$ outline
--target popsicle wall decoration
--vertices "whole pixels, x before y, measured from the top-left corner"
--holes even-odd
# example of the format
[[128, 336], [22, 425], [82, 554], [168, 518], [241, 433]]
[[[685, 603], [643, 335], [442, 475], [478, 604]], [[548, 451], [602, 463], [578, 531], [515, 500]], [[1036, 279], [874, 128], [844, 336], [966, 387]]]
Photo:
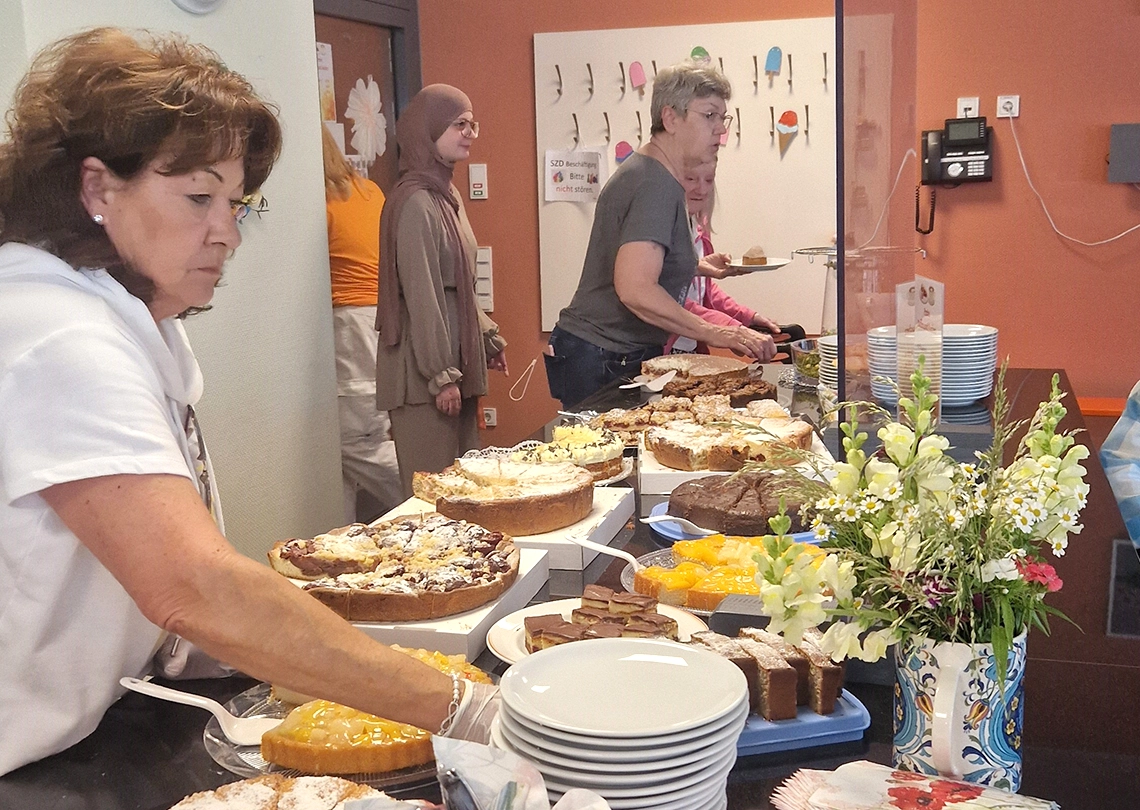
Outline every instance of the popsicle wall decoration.
[[620, 165], [622, 163], [632, 154], [633, 150], [630, 144], [625, 141], [619, 141], [615, 147], [615, 162]]
[[791, 110], [787, 110], [781, 114], [776, 124], [776, 130], [778, 134], [779, 148], [781, 157], [785, 154], [791, 142], [799, 130], [797, 114]]
[[586, 65], [588, 76], [588, 91], [591, 98], [594, 93], [594, 79], [592, 71], [592, 67], [590, 63], [586, 63]]
[[625, 72], [624, 63], [619, 61], [620, 89], [621, 96], [624, 96], [626, 91], [626, 77]]
[[605, 121], [605, 140], [607, 144], [611, 141], [611, 128], [609, 119], [608, 112], [603, 112], [603, 116]]
[[787, 83], [788, 81], [789, 90], [791, 90], [793, 81], [792, 54], [789, 52], [787, 56], [788, 66], [788, 76]]
[[768, 52], [765, 64], [765, 71], [768, 77], [770, 87], [774, 76], [780, 73], [783, 56], [781, 48], [777, 46], [772, 46]]
[[575, 148], [579, 146], [581, 138], [578, 119], [576, 113], [572, 113], [572, 117], [574, 126], [574, 144]]
[[754, 92], [758, 92], [759, 77], [758, 58], [756, 55], [753, 55], [754, 71]]
[[823, 52], [823, 82], [826, 87], [828, 79], [828, 67], [827, 52]]
[[558, 83], [557, 90], [557, 94], [560, 98], [563, 93], [563, 82], [559, 65], [556, 64], [555, 67], [557, 78]]
[[691, 50], [690, 57], [692, 61], [706, 64], [712, 61], [708, 50], [701, 46], [696, 46]]
[[635, 61], [630, 64], [629, 69], [630, 86], [639, 92], [639, 97], [644, 97], [645, 88], [647, 81], [645, 72], [643, 67], [639, 61]]

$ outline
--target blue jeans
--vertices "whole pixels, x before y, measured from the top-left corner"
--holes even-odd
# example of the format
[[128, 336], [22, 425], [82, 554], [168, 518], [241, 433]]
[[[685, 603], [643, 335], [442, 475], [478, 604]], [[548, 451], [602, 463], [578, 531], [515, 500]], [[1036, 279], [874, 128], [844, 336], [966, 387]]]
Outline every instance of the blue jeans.
[[654, 346], [627, 353], [609, 351], [565, 331], [555, 326], [549, 342], [554, 355], [545, 354], [544, 359], [551, 396], [559, 400], [564, 410], [569, 410], [612, 381], [620, 378], [631, 379], [639, 375], [641, 361], [662, 355], [662, 346]]

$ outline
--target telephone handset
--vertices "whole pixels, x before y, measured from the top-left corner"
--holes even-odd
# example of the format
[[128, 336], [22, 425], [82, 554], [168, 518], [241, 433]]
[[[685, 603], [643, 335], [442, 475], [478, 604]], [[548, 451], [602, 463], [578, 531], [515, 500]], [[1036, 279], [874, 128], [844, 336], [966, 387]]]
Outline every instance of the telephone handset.
[[987, 127], [985, 117], [976, 118], [947, 119], [943, 130], [923, 131], [922, 136], [921, 152], [922, 160], [921, 183], [925, 185], [946, 184], [992, 180], [992, 127]]

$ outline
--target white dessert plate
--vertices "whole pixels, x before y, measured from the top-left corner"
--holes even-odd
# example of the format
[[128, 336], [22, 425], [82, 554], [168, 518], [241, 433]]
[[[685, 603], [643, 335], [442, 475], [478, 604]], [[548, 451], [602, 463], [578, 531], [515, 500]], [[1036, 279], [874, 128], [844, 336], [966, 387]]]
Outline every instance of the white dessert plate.
[[[718, 789], [723, 789], [724, 782], [736, 759], [736, 752], [732, 752], [720, 764], [706, 769], [694, 777], [695, 781], [684, 788], [667, 792], [658, 790], [611, 788], [602, 786], [592, 789], [604, 798], [613, 810], [634, 810], [638, 808], [653, 808], [657, 810], [677, 810], [691, 806], [694, 802], [707, 800], [717, 793]], [[563, 794], [569, 790], [583, 785], [569, 785], [555, 780], [543, 778], [548, 789]]]
[[548, 728], [592, 736], [622, 738], [661, 736], [702, 726], [736, 710], [748, 692], [744, 674], [732, 663], [713, 652], [666, 640], [627, 638], [574, 642], [542, 650], [513, 664], [500, 679], [501, 698], [515, 716], [524, 716]]
[[[746, 700], [738, 710], [693, 732], [647, 738], [620, 739], [616, 738], [587, 738], [562, 732], [542, 733], [522, 724], [514, 717], [505, 712], [498, 716], [505, 718], [501, 724], [503, 736], [510, 740], [528, 744], [540, 750], [549, 751], [585, 762], [596, 762], [606, 765], [625, 763], [636, 765], [647, 759], [666, 761], [700, 754], [710, 742], [716, 742], [725, 736], [738, 734], [732, 726], [748, 720], [748, 706]], [[609, 746], [618, 742], [620, 746]]]
[[747, 716], [747, 700], [743, 700], [740, 704], [724, 716], [706, 724], [675, 733], [634, 737], [602, 737], [577, 733], [545, 727], [533, 720], [516, 714], [507, 706], [503, 707], [500, 716], [504, 717], [504, 734], [508, 739], [519, 738], [541, 748], [552, 742], [569, 745], [591, 750], [598, 749], [609, 751], [616, 749], [627, 752], [631, 749], [656, 752], [666, 747], [693, 745], [697, 744], [704, 745], [738, 733], [732, 726], [736, 722], [745, 720]]
[[669, 783], [616, 785], [592, 777], [585, 779], [562, 779], [555, 775], [545, 773], [542, 764], [538, 766], [550, 788], [563, 791], [575, 788], [583, 788], [596, 791], [608, 799], [629, 799], [636, 800], [644, 798], [656, 799], [652, 806], [657, 807], [659, 803], [678, 801], [702, 794], [708, 789], [711, 781], [728, 772], [736, 758], [736, 750], [732, 747], [723, 752], [718, 758], [703, 767], [697, 768]]
[[778, 258], [768, 257], [766, 264], [760, 265], [748, 265], [737, 262], [729, 263], [725, 266], [735, 271], [747, 273], [769, 271], [778, 269], [783, 267], [790, 263], [791, 258]]
[[[514, 664], [531, 654], [526, 651], [524, 623], [525, 617], [559, 613], [569, 622], [573, 609], [581, 606], [581, 599], [567, 599], [528, 606], [505, 616], [493, 625], [487, 633], [487, 648], [505, 663]], [[709, 629], [704, 622], [686, 611], [667, 605], [658, 605], [658, 612], [675, 620], [678, 625], [678, 636], [681, 641], [687, 641], [692, 633]], [[598, 641], [598, 639], [570, 642], [576, 645]]]
[[[491, 738], [494, 745], [514, 752], [535, 764], [543, 775], [568, 784], [582, 784], [590, 786], [629, 787], [656, 785], [659, 791], [682, 787], [680, 781], [711, 766], [718, 764], [736, 748], [736, 736], [726, 739], [714, 745], [707, 745], [699, 752], [700, 756], [691, 758], [688, 762], [668, 768], [656, 769], [657, 763], [635, 763], [633, 767], [627, 765], [624, 771], [615, 770], [611, 764], [574, 762], [560, 758], [560, 764], [553, 764], [545, 752], [503, 735], [499, 726], [494, 725], [491, 730]], [[652, 764], [655, 769], [649, 771], [641, 765]]]
[[[497, 746], [502, 743], [529, 760], [540, 760], [545, 763], [574, 770], [619, 774], [636, 773], [646, 781], [656, 777], [657, 772], [676, 769], [714, 757], [721, 746], [736, 745], [736, 737], [712, 740], [700, 738], [686, 745], [691, 749], [675, 755], [663, 756], [664, 752], [674, 747], [653, 746], [650, 750], [602, 751], [580, 746], [563, 746], [544, 741], [539, 746], [525, 739], [520, 731], [506, 731], [500, 714], [493, 722], [490, 736]], [[743, 727], [747, 716], [733, 717], [733, 722]], [[617, 758], [613, 755], [641, 757], [636, 760]], [[555, 745], [562, 750], [554, 752]]]

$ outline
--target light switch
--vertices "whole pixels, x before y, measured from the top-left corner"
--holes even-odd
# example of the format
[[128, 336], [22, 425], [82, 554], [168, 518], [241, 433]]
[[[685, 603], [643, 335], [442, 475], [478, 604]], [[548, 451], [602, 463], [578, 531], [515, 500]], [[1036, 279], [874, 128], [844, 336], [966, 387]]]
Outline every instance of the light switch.
[[476, 296], [478, 305], [486, 312], [492, 312], [494, 307], [493, 298], [493, 281], [492, 250], [491, 246], [478, 246], [474, 271]]
[[469, 178], [469, 196], [471, 200], [488, 199], [487, 173], [487, 164], [469, 164], [468, 172]]

